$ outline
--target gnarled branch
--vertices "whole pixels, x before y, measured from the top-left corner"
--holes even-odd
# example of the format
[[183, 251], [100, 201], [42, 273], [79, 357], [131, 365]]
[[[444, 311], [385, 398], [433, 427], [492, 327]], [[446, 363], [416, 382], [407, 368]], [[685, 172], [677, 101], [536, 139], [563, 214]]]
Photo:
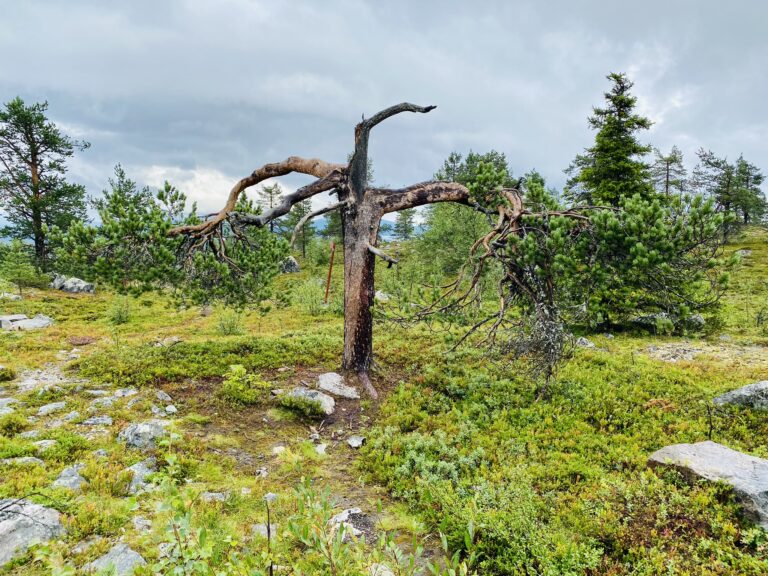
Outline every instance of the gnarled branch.
[[244, 190], [270, 178], [282, 176], [295, 172], [314, 176], [320, 180], [285, 197], [281, 204], [264, 214], [258, 220], [242, 217], [237, 219], [244, 224], [262, 225], [288, 212], [293, 204], [310, 196], [332, 188], [340, 181], [340, 177], [346, 170], [346, 165], [328, 163], [318, 159], [305, 159], [297, 156], [293, 156], [281, 162], [267, 164], [255, 170], [248, 176], [238, 181], [231, 190], [225, 205], [213, 218], [196, 225], [187, 225], [175, 227], [168, 232], [171, 237], [185, 234], [200, 235], [208, 233], [222, 223], [234, 210], [240, 195]]
[[397, 190], [381, 189], [371, 189], [371, 193], [375, 195], [376, 200], [384, 213], [389, 213], [433, 203], [442, 202], [453, 202], [465, 204], [469, 203], [470, 195], [469, 190], [464, 186], [455, 182], [428, 181]]

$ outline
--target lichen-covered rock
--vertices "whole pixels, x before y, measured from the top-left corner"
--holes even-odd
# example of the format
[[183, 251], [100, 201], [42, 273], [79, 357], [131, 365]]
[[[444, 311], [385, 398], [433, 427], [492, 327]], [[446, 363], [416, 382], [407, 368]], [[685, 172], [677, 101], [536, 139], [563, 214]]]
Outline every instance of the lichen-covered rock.
[[22, 296], [17, 294], [2, 292], [4, 293], [0, 293], [0, 300], [16, 301], [20, 301], [22, 300]]
[[281, 264], [281, 273], [296, 273], [300, 272], [300, 267], [298, 261], [292, 256], [288, 256]]
[[46, 328], [54, 324], [54, 320], [51, 318], [43, 314], [38, 314], [33, 317], [34, 318], [21, 320], [12, 324], [11, 330], [30, 330]]
[[58, 511], [21, 499], [12, 499], [0, 499], [0, 567], [1, 567], [36, 543], [46, 542], [63, 534], [64, 530]]
[[128, 446], [144, 450], [150, 449], [156, 447], [156, 441], [166, 435], [165, 427], [170, 423], [168, 422], [155, 419], [149, 421], [131, 424], [119, 433], [118, 440], [125, 442]]
[[56, 274], [54, 274], [50, 287], [54, 289], [64, 291], [70, 293], [86, 293], [91, 294], [95, 293], [95, 287], [94, 285], [76, 277], [68, 277]]
[[318, 387], [323, 390], [333, 395], [348, 399], [359, 399], [360, 396], [356, 389], [345, 384], [342, 376], [334, 372], [330, 372], [319, 375], [318, 378]]
[[53, 484], [54, 487], [69, 489], [75, 491], [80, 491], [87, 482], [79, 473], [83, 468], [84, 464], [77, 464], [73, 466], [65, 468], [56, 479]]
[[768, 461], [729, 448], [713, 441], [706, 441], [693, 444], [678, 444], [665, 447], [653, 453], [649, 459], [649, 466], [670, 466], [679, 470], [690, 479], [705, 479], [711, 481], [720, 481], [731, 486], [736, 499], [742, 506], [745, 516], [759, 524], [763, 529], [768, 529]]
[[61, 401], [47, 404], [42, 406], [38, 409], [37, 416], [45, 416], [63, 410], [66, 406], [66, 401]]
[[760, 409], [768, 409], [768, 381], [760, 381], [723, 394], [713, 399], [714, 404], [719, 405], [739, 405], [751, 408]]
[[347, 438], [347, 443], [351, 448], [356, 449], [362, 447], [365, 442], [365, 437], [358, 435], [354, 435]]
[[102, 571], [111, 570], [109, 573], [115, 576], [131, 576], [137, 567], [146, 565], [144, 558], [125, 544], [119, 543], [113, 547], [104, 555], [90, 563], [85, 565], [83, 569], [86, 574], [95, 574]]
[[593, 349], [597, 346], [591, 341], [585, 337], [579, 337], [574, 344], [578, 347], [588, 349]]

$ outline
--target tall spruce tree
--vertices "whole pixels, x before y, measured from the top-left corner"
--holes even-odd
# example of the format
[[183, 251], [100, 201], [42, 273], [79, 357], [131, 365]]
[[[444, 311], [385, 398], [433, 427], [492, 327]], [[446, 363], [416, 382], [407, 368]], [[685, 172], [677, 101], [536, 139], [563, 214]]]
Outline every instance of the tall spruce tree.
[[50, 249], [46, 229], [54, 226], [65, 229], [74, 221], [85, 216], [85, 192], [84, 187], [66, 181], [66, 161], [77, 152], [89, 147], [88, 143], [74, 140], [63, 134], [57, 126], [46, 118], [47, 102], [28, 105], [19, 97], [6, 104], [0, 112], [0, 208], [10, 224], [0, 230], [0, 234], [33, 241], [36, 260], [39, 267], [46, 268]]
[[640, 143], [637, 135], [640, 131], [650, 129], [651, 120], [634, 113], [637, 100], [630, 92], [633, 84], [625, 74], [611, 73], [607, 77], [613, 84], [610, 91], [604, 94], [606, 104], [604, 108], [595, 107], [589, 121], [590, 127], [597, 131], [594, 145], [577, 156], [566, 172], [570, 177], [566, 186], [566, 196], [569, 200], [580, 203], [619, 206], [622, 200], [638, 194], [643, 198], [649, 198], [654, 192], [649, 179], [649, 167], [642, 159], [651, 151], [651, 147]]
[[[285, 226], [284, 237], [289, 240], [292, 236], [295, 228], [301, 219], [312, 212], [312, 202], [310, 198], [306, 200], [296, 203], [290, 212], [283, 219]], [[295, 246], [299, 248], [303, 257], [306, 257], [306, 250], [315, 235], [315, 229], [313, 221], [309, 220], [303, 224], [301, 229], [296, 237]]]

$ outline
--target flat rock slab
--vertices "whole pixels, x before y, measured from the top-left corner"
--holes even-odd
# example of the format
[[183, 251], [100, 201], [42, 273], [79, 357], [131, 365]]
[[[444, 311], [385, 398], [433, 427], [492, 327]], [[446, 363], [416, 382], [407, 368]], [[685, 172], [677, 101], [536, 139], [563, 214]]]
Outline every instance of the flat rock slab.
[[345, 384], [342, 376], [333, 372], [322, 374], [318, 377], [318, 387], [332, 395], [348, 399], [359, 399], [360, 397], [358, 391], [354, 388]]
[[0, 499], [0, 568], [16, 556], [22, 553], [35, 543], [46, 542], [63, 534], [64, 530], [58, 511], [25, 500], [5, 499]]
[[713, 399], [714, 404], [719, 405], [738, 405], [758, 409], [768, 409], [768, 381], [760, 381], [723, 394]]
[[66, 406], [66, 401], [61, 401], [44, 405], [40, 407], [37, 413], [37, 416], [45, 416], [64, 409]]
[[731, 486], [738, 502], [742, 505], [745, 516], [754, 521], [764, 529], [768, 529], [768, 461], [731, 449], [713, 441], [705, 441], [693, 444], [678, 444], [665, 447], [653, 453], [649, 459], [649, 466], [669, 466], [680, 470], [683, 474], [692, 479], [702, 478], [711, 481], [721, 481]]
[[42, 314], [38, 314], [32, 318], [26, 318], [7, 323], [4, 321], [1, 322], [3, 329], [10, 330], [28, 330], [44, 328], [51, 326], [55, 321], [51, 318]]
[[110, 569], [109, 573], [115, 576], [131, 576], [137, 567], [146, 565], [144, 558], [125, 544], [121, 543], [116, 545], [112, 548], [104, 555], [83, 567], [84, 574], [93, 574]]

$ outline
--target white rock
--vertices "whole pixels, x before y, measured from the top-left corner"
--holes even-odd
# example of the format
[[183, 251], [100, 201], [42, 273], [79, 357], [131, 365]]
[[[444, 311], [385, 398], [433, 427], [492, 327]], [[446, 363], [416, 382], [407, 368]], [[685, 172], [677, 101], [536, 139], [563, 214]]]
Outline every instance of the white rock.
[[345, 384], [342, 376], [333, 372], [322, 374], [318, 377], [318, 386], [319, 388], [336, 396], [349, 399], [359, 399], [360, 396], [356, 389]]
[[0, 464], [10, 466], [31, 466], [35, 465], [44, 466], [44, 462], [36, 457], [21, 457], [9, 458], [0, 460]]
[[132, 472], [132, 479], [129, 488], [130, 493], [134, 494], [141, 490], [145, 489], [148, 485], [145, 481], [148, 476], [156, 471], [156, 460], [154, 457], [150, 457], [127, 468], [128, 471]]
[[161, 401], [162, 402], [170, 403], [173, 401], [172, 400], [171, 396], [162, 390], [158, 390], [155, 395], [157, 400]]
[[151, 530], [152, 525], [151, 521], [141, 516], [137, 516], [132, 519], [132, 523], [135, 530], [141, 532], [145, 532]]
[[203, 492], [200, 497], [202, 501], [207, 503], [216, 502], [225, 502], [228, 497], [228, 493], [220, 492]]
[[[266, 539], [268, 536], [267, 523], [260, 523], [252, 525], [251, 529], [254, 536], [259, 536]], [[269, 524], [269, 533], [274, 539], [278, 525], [277, 524]]]
[[325, 455], [326, 453], [327, 444], [319, 444], [315, 446], [315, 450], [317, 454], [321, 455]]
[[108, 415], [101, 415], [99, 416], [91, 417], [81, 422], [81, 425], [88, 426], [111, 426], [113, 423], [113, 419]]
[[176, 414], [178, 411], [176, 407], [174, 405], [170, 404], [165, 407], [165, 412], [168, 414]]
[[56, 445], [58, 441], [50, 439], [45, 439], [47, 440], [42, 440], [34, 442], [33, 443], [38, 453], [44, 452]]
[[0, 300], [19, 301], [23, 300], [21, 295], [15, 294], [3, 292], [4, 293], [0, 293]]
[[369, 567], [369, 576], [395, 576], [393, 572], [385, 565], [380, 563], [376, 563]]
[[20, 320], [11, 324], [11, 330], [29, 330], [46, 328], [54, 324], [54, 319], [42, 314], [38, 314], [30, 319]]
[[351, 448], [356, 449], [360, 448], [365, 442], [365, 437], [358, 435], [354, 435], [347, 438], [347, 443]]

